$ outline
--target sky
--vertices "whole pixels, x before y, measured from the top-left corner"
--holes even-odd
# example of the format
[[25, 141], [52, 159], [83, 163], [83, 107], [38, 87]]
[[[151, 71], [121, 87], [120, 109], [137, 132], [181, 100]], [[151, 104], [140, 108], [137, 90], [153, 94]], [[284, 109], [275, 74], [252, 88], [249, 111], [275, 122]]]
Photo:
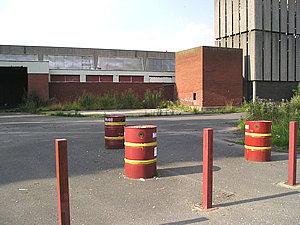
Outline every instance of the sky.
[[214, 46], [214, 1], [210, 0], [0, 0], [0, 19], [1, 23], [0, 36], [0, 45], [52, 46], [57, 47], [72, 47], [133, 50], [164, 51], [174, 52], [196, 47], [201, 46]]

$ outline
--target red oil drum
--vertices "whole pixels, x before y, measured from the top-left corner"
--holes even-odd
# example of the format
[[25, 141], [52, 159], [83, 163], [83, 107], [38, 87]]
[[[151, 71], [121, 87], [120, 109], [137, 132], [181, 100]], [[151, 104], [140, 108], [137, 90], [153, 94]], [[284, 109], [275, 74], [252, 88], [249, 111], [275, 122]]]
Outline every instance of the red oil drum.
[[109, 116], [105, 116], [104, 120], [105, 124], [105, 148], [117, 149], [124, 148], [124, 127], [126, 123], [125, 120], [125, 116], [123, 115], [107, 115]]
[[158, 126], [148, 125], [138, 125], [136, 126], [131, 126], [125, 127], [125, 160], [124, 158], [125, 164], [125, 176], [129, 178], [137, 178], [135, 179], [144, 178], [153, 178], [156, 174], [157, 150], [157, 135], [156, 131]]
[[245, 130], [245, 159], [250, 161], [254, 161], [261, 162], [270, 161], [271, 155], [271, 137], [272, 129], [271, 131], [272, 121], [259, 120], [257, 121], [246, 121]]

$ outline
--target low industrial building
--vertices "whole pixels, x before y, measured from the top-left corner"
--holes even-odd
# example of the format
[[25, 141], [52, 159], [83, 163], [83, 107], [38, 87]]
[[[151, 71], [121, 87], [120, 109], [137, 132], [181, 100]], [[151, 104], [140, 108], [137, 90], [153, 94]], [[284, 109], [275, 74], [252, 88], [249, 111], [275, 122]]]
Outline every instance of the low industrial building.
[[173, 100], [174, 85], [175, 79], [175, 52], [169, 52], [144, 51], [128, 50], [100, 49], [78, 48], [52, 47], [22, 46], [0, 45], [0, 106], [20, 104], [25, 93], [29, 93], [34, 90], [41, 96], [46, 99], [54, 97], [60, 102], [72, 102], [77, 96], [81, 96], [84, 91], [97, 96], [101, 96], [109, 92], [117, 92], [121, 93], [130, 89], [138, 95], [143, 96], [147, 89], [154, 91], [161, 91], [164, 99], [168, 99]]

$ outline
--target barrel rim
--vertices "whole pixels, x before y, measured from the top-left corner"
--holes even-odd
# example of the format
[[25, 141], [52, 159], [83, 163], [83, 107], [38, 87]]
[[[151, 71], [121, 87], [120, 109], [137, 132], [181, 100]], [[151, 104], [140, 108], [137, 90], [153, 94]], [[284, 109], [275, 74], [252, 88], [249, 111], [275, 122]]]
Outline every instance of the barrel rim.
[[254, 123], [252, 122], [263, 123], [272, 123], [272, 121], [266, 120], [247, 120], [246, 123], [249, 122]]
[[150, 129], [157, 128], [157, 126], [153, 125], [132, 125], [130, 126], [126, 126], [125, 129]]
[[106, 115], [105, 118], [121, 118], [125, 117], [125, 115]]

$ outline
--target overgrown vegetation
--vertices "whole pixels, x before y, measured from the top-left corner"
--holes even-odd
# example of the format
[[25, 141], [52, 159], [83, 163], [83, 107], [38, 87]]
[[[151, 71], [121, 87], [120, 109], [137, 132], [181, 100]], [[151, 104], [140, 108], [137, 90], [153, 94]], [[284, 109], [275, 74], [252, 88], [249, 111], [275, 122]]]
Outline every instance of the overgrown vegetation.
[[55, 99], [45, 100], [41, 97], [34, 91], [29, 94], [24, 100], [20, 108], [21, 111], [36, 113], [40, 111], [68, 111], [73, 110], [77, 111], [84, 110], [98, 110], [121, 109], [127, 109], [150, 108], [160, 108], [164, 104], [162, 98], [161, 92], [147, 90], [143, 99], [142, 99], [137, 95], [130, 89], [120, 94], [116, 92], [108, 93], [101, 97], [94, 96], [88, 93], [84, 92], [81, 96], [76, 98], [72, 103], [66, 104], [55, 103]]
[[[122, 109], [158, 109], [158, 111], [154, 114], [158, 116], [167, 115], [174, 115], [176, 111], [180, 111], [191, 112], [196, 114], [209, 113], [222, 113], [237, 112], [244, 109], [238, 108], [233, 108], [231, 101], [225, 107], [211, 111], [202, 111], [198, 108], [180, 104], [179, 101], [173, 102], [168, 100], [166, 101], [163, 100], [161, 92], [146, 90], [144, 97], [142, 99], [130, 89], [120, 94], [116, 92], [108, 93], [101, 97], [94, 96], [85, 92], [80, 96], [76, 98], [73, 102], [64, 104], [57, 103], [55, 99], [45, 100], [34, 91], [29, 94], [28, 97], [24, 98], [24, 102], [17, 111], [36, 113], [48, 111], [57, 111], [50, 115], [57, 115], [72, 116], [62, 111], [75, 111], [75, 116], [80, 116], [78, 111], [89, 110], [99, 110]], [[170, 110], [162, 112], [163, 108]]]
[[[246, 115], [239, 124], [239, 126], [243, 131], [245, 128], [245, 124], [247, 120], [268, 120], [272, 121], [272, 144], [279, 146], [283, 149], [288, 149], [289, 139], [289, 121], [295, 121], [300, 122], [300, 98], [299, 91], [296, 91], [294, 97], [289, 101], [283, 101], [279, 103], [276, 103], [270, 100], [266, 100], [258, 99], [254, 102], [244, 103], [244, 107], [246, 108]], [[298, 140], [300, 136], [300, 132], [298, 130]], [[298, 150], [300, 146], [298, 143]]]
[[20, 107], [20, 111], [23, 111], [32, 113], [36, 113], [40, 111], [41, 107], [44, 107], [53, 103], [54, 101], [54, 99], [45, 100], [40, 96], [38, 95], [36, 91], [32, 91], [29, 95], [26, 94], [23, 98], [23, 102], [24, 102]]

